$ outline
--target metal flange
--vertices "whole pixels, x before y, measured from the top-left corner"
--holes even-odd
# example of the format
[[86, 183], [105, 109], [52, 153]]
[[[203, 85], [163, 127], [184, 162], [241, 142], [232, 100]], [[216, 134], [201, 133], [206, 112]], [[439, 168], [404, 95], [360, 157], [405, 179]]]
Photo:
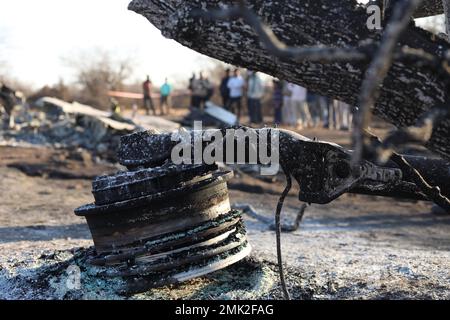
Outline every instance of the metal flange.
[[142, 291], [150, 287], [187, 280], [225, 267], [240, 260], [249, 254], [250, 250], [240, 212], [231, 209], [226, 181], [232, 177], [232, 171], [217, 171], [216, 165], [181, 165], [165, 164], [155, 168], [140, 168], [133, 171], [120, 172], [115, 175], [98, 177], [93, 182], [94, 203], [83, 206], [75, 210], [75, 214], [85, 217], [91, 232], [97, 254], [90, 259], [91, 264], [104, 268], [102, 274], [111, 277], [123, 277], [129, 285], [129, 291]]

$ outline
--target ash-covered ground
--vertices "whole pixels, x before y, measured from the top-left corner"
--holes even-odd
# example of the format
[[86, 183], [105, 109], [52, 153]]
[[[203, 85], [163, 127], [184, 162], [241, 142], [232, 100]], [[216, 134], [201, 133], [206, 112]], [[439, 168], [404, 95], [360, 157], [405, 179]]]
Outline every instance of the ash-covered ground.
[[[149, 290], [145, 293], [130, 295], [121, 292], [121, 280], [101, 277], [97, 270], [86, 264], [85, 260], [92, 243], [88, 227], [83, 219], [73, 214], [74, 208], [92, 201], [90, 176], [94, 173], [102, 174], [115, 171], [118, 167], [92, 163], [81, 157], [71, 157], [52, 150], [0, 147], [0, 259], [0, 299], [257, 299], [282, 299], [276, 264], [275, 235], [269, 225], [248, 216], [244, 217], [253, 251], [250, 257], [228, 268], [182, 284]], [[430, 203], [355, 195], [345, 195], [329, 205], [313, 205], [308, 208], [299, 229], [294, 232], [282, 234], [284, 260], [287, 266], [287, 282], [293, 298], [301, 299], [450, 299], [450, 216], [432, 215]], [[282, 179], [270, 183], [241, 172], [230, 183], [230, 198], [232, 203], [246, 203], [251, 205], [261, 214], [271, 218], [284, 185]], [[283, 214], [286, 219], [293, 219], [301, 204], [297, 199], [297, 191], [294, 187], [286, 201]], [[311, 132], [303, 133], [311, 137], [316, 135], [323, 139], [345, 144], [346, 138], [342, 132]], [[51, 173], [61, 172], [61, 164], [69, 162], [70, 166], [63, 170], [81, 174], [69, 176]], [[30, 177], [30, 166], [41, 168]], [[80, 270], [80, 278], [73, 278], [74, 271]], [[37, 165], [44, 160], [45, 167]]]

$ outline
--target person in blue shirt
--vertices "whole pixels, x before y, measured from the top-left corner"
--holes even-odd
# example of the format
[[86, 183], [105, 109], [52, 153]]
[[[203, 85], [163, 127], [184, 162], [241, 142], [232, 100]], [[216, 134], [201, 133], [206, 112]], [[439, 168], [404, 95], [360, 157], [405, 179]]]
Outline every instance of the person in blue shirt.
[[170, 112], [170, 107], [169, 100], [172, 89], [170, 83], [169, 85], [168, 81], [166, 77], [164, 84], [161, 86], [160, 90], [161, 100], [160, 107], [161, 111], [161, 115], [163, 115], [165, 114], [164, 109], [165, 107], [168, 115]]

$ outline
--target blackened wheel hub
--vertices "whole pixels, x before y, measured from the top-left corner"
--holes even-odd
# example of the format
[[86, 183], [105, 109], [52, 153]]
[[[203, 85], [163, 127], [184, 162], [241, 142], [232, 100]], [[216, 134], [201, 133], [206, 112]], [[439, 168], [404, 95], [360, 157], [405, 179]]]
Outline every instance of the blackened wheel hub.
[[96, 256], [91, 259], [90, 263], [105, 268], [106, 275], [125, 277], [129, 291], [144, 291], [150, 287], [183, 281], [221, 269], [240, 260], [249, 254], [250, 250], [240, 212], [231, 210], [226, 182], [233, 174], [228, 171], [218, 171], [216, 165], [175, 165], [170, 163], [156, 168], [140, 168], [133, 171], [120, 172], [115, 175], [98, 177], [93, 182], [93, 192], [95, 203], [83, 206], [75, 210], [75, 214], [86, 217], [95, 245]]

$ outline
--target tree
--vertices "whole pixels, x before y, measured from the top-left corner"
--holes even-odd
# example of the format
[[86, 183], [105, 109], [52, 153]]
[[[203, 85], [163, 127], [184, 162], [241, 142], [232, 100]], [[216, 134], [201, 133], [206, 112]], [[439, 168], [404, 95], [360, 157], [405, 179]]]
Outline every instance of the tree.
[[[360, 59], [353, 61], [326, 61], [304, 59], [299, 61], [289, 56], [282, 57], [274, 55], [261, 42], [254, 29], [241, 19], [231, 21], [202, 19], [192, 13], [207, 9], [231, 7], [235, 1], [226, 1], [186, 0], [181, 4], [176, 0], [159, 1], [135, 0], [130, 5], [130, 9], [143, 15], [162, 32], [164, 36], [174, 39], [184, 45], [204, 54], [231, 64], [258, 70], [306, 87], [314, 92], [346, 102], [352, 105], [358, 104], [363, 80], [371, 63], [371, 59]], [[278, 38], [289, 46], [302, 47], [315, 47], [319, 45], [334, 48], [359, 48], [360, 57], [370, 56], [379, 48], [384, 30], [369, 30], [366, 26], [368, 15], [365, 7], [354, 0], [341, 1], [327, 0], [304, 0], [266, 1], [248, 0], [245, 5], [269, 25]], [[398, 127], [409, 126], [415, 123], [427, 111], [437, 105], [448, 104], [448, 76], [445, 80], [440, 73], [419, 58], [410, 61], [400, 60], [395, 57], [380, 88], [374, 107], [374, 112]], [[443, 72], [448, 72], [450, 43], [429, 32], [417, 27], [411, 22], [401, 34], [396, 47], [420, 49], [422, 55], [439, 62]], [[434, 129], [427, 147], [450, 160], [450, 115], [447, 115]], [[420, 17], [443, 13], [442, 0], [429, 0], [423, 2], [415, 12], [413, 17]], [[394, 4], [405, 0], [389, 0]]]
[[89, 55], [83, 54], [75, 58], [66, 59], [68, 64], [75, 72], [76, 83], [80, 86], [79, 96], [75, 98], [81, 102], [101, 108], [105, 108], [109, 107], [109, 102], [108, 91], [113, 90], [122, 90], [125, 82], [129, 79], [133, 71], [133, 63], [127, 58], [114, 58], [110, 52], [100, 50], [96, 50]]

